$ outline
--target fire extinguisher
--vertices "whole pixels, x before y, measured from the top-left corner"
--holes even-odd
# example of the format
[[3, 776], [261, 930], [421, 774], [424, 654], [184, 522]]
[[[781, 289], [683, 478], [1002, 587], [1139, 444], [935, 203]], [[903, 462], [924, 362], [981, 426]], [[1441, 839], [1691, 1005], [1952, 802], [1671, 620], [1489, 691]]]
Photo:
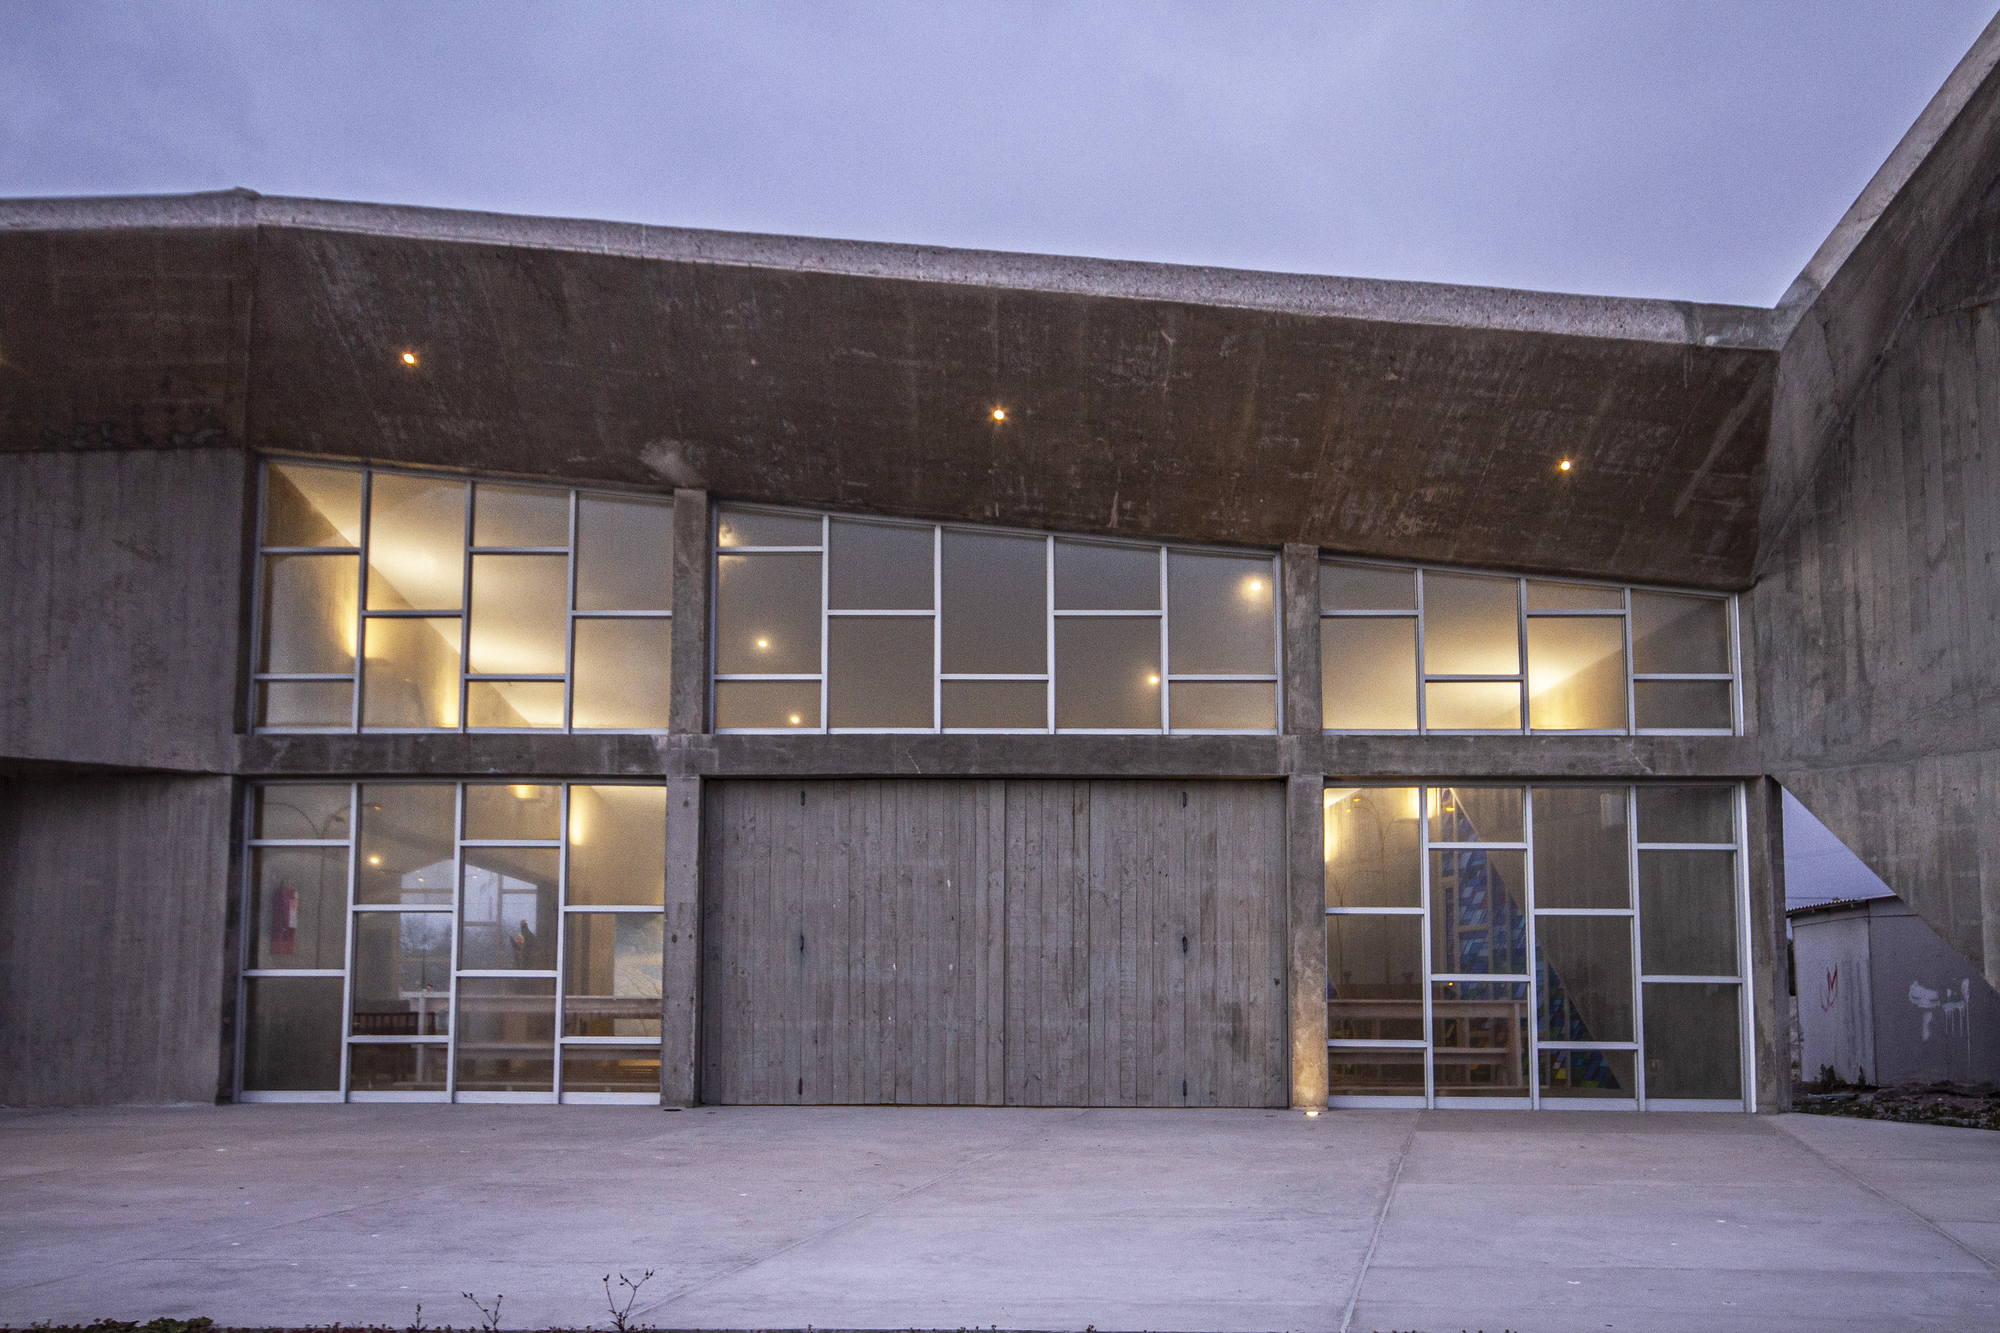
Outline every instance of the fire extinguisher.
[[272, 904], [269, 953], [273, 955], [290, 955], [294, 954], [298, 919], [298, 895], [296, 889], [288, 883], [281, 883], [274, 892]]

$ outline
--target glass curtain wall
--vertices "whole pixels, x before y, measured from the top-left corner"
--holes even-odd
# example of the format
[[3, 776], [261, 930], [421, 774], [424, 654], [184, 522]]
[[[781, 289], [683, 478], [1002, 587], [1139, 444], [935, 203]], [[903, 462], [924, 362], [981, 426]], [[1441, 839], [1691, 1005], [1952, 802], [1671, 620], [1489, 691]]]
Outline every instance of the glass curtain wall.
[[1559, 732], [1609, 734], [1731, 734], [1737, 729], [1734, 606], [1730, 597], [1329, 560], [1321, 565], [1322, 691], [1325, 729], [1338, 732]]
[[239, 1085], [244, 1100], [658, 1101], [666, 795], [663, 784], [363, 782], [259, 784], [250, 793]]
[[1025, 732], [1273, 732], [1277, 719], [1278, 645], [1275, 557], [723, 506], [717, 523], [714, 721], [720, 731]]
[[661, 498], [274, 461], [265, 466], [259, 578], [255, 723], [260, 730], [664, 730], [667, 724], [672, 594], [672, 502]]
[[1329, 1068], [1332, 1105], [1576, 1107], [1606, 1109], [1746, 1108], [1745, 890], [1740, 867], [1741, 792], [1733, 786], [1460, 786], [1330, 786], [1325, 793]]

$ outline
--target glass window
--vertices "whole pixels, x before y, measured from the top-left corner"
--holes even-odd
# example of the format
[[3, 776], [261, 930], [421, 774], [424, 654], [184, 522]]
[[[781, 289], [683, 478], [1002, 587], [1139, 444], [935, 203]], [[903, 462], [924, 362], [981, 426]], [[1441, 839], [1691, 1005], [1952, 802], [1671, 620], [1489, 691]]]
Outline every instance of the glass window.
[[569, 830], [569, 904], [597, 906], [636, 905], [659, 907], [664, 901], [666, 799], [664, 787], [637, 785], [576, 785], [571, 788]]
[[1639, 673], [1729, 673], [1730, 664], [1727, 604], [1723, 599], [1634, 590], [1631, 595], [1634, 670]]
[[274, 462], [268, 468], [263, 541], [267, 547], [356, 547], [360, 546], [362, 475], [359, 471]]
[[254, 969], [344, 969], [346, 965], [348, 851], [346, 847], [258, 847], [252, 851], [252, 917], [254, 928], [248, 965]]
[[1426, 573], [1423, 586], [1425, 671], [1429, 675], [1518, 675], [1520, 671], [1520, 630], [1517, 586], [1514, 580], [1466, 575]]
[[1415, 730], [1418, 726], [1416, 688], [1416, 622], [1414, 618], [1328, 618], [1321, 621], [1323, 726], [1332, 731]]
[[570, 494], [566, 490], [485, 483], [475, 485], [474, 522], [474, 545], [480, 547], [526, 547], [567, 548], [570, 543]]
[[1320, 588], [1322, 610], [1331, 611], [1379, 610], [1384, 611], [1416, 611], [1415, 573], [1414, 569], [1342, 564], [1328, 562], [1321, 565]]
[[1527, 622], [1530, 728], [1537, 730], [1627, 730], [1626, 670], [1622, 619], [1609, 617], [1535, 617]]
[[1732, 984], [1678, 984], [1646, 983], [1644, 990], [1646, 1096], [1650, 1099], [1739, 1100], [1743, 1097], [1739, 987]]
[[1538, 1023], [1541, 1040], [1563, 1042], [1628, 1042], [1634, 1040], [1632, 1017], [1633, 987], [1630, 919], [1623, 916], [1572, 916], [1537, 914], [1536, 923]]
[[561, 838], [561, 787], [553, 785], [471, 783], [465, 787], [465, 837], [467, 841], [555, 841]]
[[433, 1044], [375, 1043], [349, 1045], [349, 1089], [355, 1092], [443, 1092], [446, 1087], [449, 1051], [442, 1042]]
[[1432, 731], [1520, 730], [1520, 686], [1514, 682], [1433, 682], [1427, 682], [1425, 695], [1427, 728]]
[[1520, 787], [1463, 786], [1430, 789], [1429, 802], [1432, 841], [1448, 843], [1523, 842], [1523, 801]]
[[371, 479], [367, 605], [369, 610], [457, 611], [462, 605], [466, 530], [466, 483], [379, 472]]
[[1276, 726], [1275, 684], [1253, 682], [1175, 681], [1170, 683], [1169, 706], [1172, 729], [1179, 731], [1273, 731]]
[[673, 502], [633, 496], [582, 493], [578, 495], [576, 608], [580, 611], [666, 611], [672, 608]]
[[1424, 977], [1421, 920], [1413, 915], [1336, 915], [1328, 918], [1327, 1000], [1329, 1040], [1423, 1040]]
[[[1044, 539], [947, 529], [942, 534], [942, 671], [947, 674], [1044, 674], [1047, 670], [1047, 544]], [[961, 694], [967, 699], [1004, 697], [974, 693]], [[946, 726], [987, 724], [951, 722], [948, 703]], [[1040, 715], [1030, 726], [1045, 727], [1046, 719]]]
[[[266, 548], [259, 601], [253, 716], [259, 729], [450, 729], [455, 730], [666, 729], [671, 637], [673, 508], [670, 500], [364, 470], [304, 469], [325, 476], [301, 489], [298, 467], [274, 463], [267, 470]], [[365, 551], [354, 554], [303, 554], [271, 549], [289, 540], [340, 540], [362, 547], [361, 486], [369, 495]], [[357, 720], [354, 676], [358, 670], [362, 696]], [[578, 545], [571, 551], [572, 507]]]
[[718, 512], [718, 546], [723, 547], [820, 547], [822, 538], [821, 520], [816, 516], [724, 508]]
[[932, 688], [934, 675], [933, 619], [929, 617], [847, 617], [832, 618], [828, 625], [828, 723], [835, 728], [930, 728], [934, 725]]
[[1433, 1081], [1439, 1100], [1463, 1097], [1529, 1098], [1528, 1081], [1528, 985], [1514, 982], [1444, 982], [1432, 986], [1432, 1041]]
[[518, 675], [562, 675], [565, 671], [568, 600], [566, 557], [529, 555], [473, 555], [472, 560], [472, 600], [469, 630], [468, 672], [475, 674]]
[[1160, 551], [1155, 547], [1113, 545], [1058, 539], [1054, 548], [1054, 607], [1060, 611], [1160, 610]]
[[460, 982], [456, 1083], [460, 1092], [549, 1092], [553, 1090], [555, 1047], [555, 980], [551, 978], [466, 978]]
[[817, 675], [821, 669], [820, 610], [820, 566], [817, 554], [767, 555], [724, 555], [718, 558], [715, 661], [718, 675], [799, 674]]
[[554, 971], [560, 884], [558, 851], [553, 848], [468, 847], [464, 849], [463, 895], [459, 916], [460, 933], [458, 968], [462, 971]]
[[565, 1036], [646, 1038], [659, 1039], [662, 1021], [663, 916], [652, 913], [571, 913], [567, 920], [563, 1020]]
[[276, 784], [257, 787], [253, 791], [251, 836], [256, 839], [316, 840], [346, 840], [348, 836], [349, 809], [352, 792], [348, 783], [320, 785], [296, 784]]
[[564, 1046], [562, 1060], [564, 1092], [593, 1093], [655, 1094], [661, 1090], [660, 1048], [656, 1043], [648, 1047], [624, 1047], [604, 1045]]
[[943, 726], [949, 729], [1044, 730], [1048, 727], [1048, 687], [1041, 681], [948, 680], [941, 683]]
[[1552, 787], [1533, 790], [1535, 904], [1540, 908], [1577, 909], [1627, 909], [1631, 908], [1627, 788]]
[[356, 903], [449, 907], [455, 878], [455, 788], [449, 784], [364, 784], [360, 790], [360, 838]]
[[1425, 1052], [1377, 1049], [1333, 1051], [1329, 1064], [1329, 1087], [1331, 1095], [1338, 1097], [1367, 1096], [1423, 1096], [1425, 1087]]
[[551, 728], [558, 729], [563, 725], [564, 688], [560, 681], [510, 681], [474, 680], [467, 683], [467, 726], [472, 729], [500, 729], [513, 730]]
[[828, 569], [828, 606], [834, 609], [883, 610], [932, 610], [934, 529], [833, 519], [829, 524]]
[[266, 557], [264, 565], [262, 639], [258, 671], [279, 674], [350, 674], [354, 673], [359, 566], [358, 558], [351, 555], [282, 555]]
[[1531, 611], [1590, 610], [1622, 611], [1624, 607], [1623, 590], [1613, 587], [1548, 582], [1529, 580], [1526, 585], [1526, 610]]
[[1324, 834], [1328, 908], [1421, 907], [1420, 788], [1345, 788], [1329, 787], [1324, 795]]
[[1544, 1099], [1605, 1099], [1632, 1100], [1636, 1095], [1635, 1052], [1628, 1050], [1544, 1050], [1540, 1054], [1539, 1095]]
[[371, 617], [366, 623], [362, 721], [364, 727], [418, 729], [457, 728], [460, 670], [460, 621], [456, 618]]
[[1639, 680], [1634, 683], [1636, 725], [1641, 730], [1728, 730], [1732, 727], [1731, 684], [1727, 681], [1677, 680]]
[[1528, 970], [1523, 853], [1513, 850], [1432, 852], [1430, 898], [1432, 972], [1439, 974], [1525, 974]]
[[1642, 965], [1646, 974], [1684, 976], [1736, 976], [1738, 971], [1737, 949], [1735, 853], [1726, 851], [1642, 851], [1638, 854]]
[[576, 729], [665, 730], [668, 725], [671, 661], [672, 621], [664, 619], [580, 618], [575, 621], [574, 698], [572, 724]]
[[820, 725], [820, 686], [817, 680], [804, 682], [731, 680], [718, 682], [715, 687], [715, 725], [718, 730], [749, 729], [817, 729]]
[[1058, 729], [1156, 730], [1161, 727], [1160, 627], [1154, 617], [1091, 618], [1069, 617], [1056, 621], [1055, 646], [1056, 665], [1055, 718]]
[[1272, 674], [1276, 671], [1275, 578], [1270, 558], [1171, 552], [1168, 557], [1169, 627], [1169, 663], [1174, 675]]
[[444, 1037], [450, 1034], [452, 976], [451, 947], [452, 914], [448, 911], [370, 911], [356, 913], [351, 1033], [365, 1037]]
[[1679, 786], [1647, 784], [1637, 789], [1638, 836], [1641, 843], [1728, 844], [1734, 843], [1734, 789], [1720, 786]]
[[342, 979], [338, 976], [289, 978], [252, 977], [245, 980], [243, 1022], [243, 1087], [250, 1091], [338, 1091], [340, 1079]]

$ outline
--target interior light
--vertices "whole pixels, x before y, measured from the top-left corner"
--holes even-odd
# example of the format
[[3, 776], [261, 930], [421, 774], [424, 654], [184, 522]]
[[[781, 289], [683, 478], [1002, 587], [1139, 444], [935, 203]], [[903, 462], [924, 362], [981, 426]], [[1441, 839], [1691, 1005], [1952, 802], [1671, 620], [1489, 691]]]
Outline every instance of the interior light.
[[789, 720], [790, 724], [796, 726], [801, 724], [801, 716], [795, 714], [790, 716]]
[[515, 785], [512, 789], [513, 795], [520, 800], [527, 800], [532, 799], [537, 789], [529, 785]]
[[404, 351], [401, 355], [402, 362], [407, 366], [416, 366], [418, 359], [416, 355], [413, 351]]
[[1320, 1111], [1316, 1109], [1307, 1109], [1304, 1114], [1309, 1118], [1316, 1118], [1320, 1113]]
[[1160, 682], [1160, 677], [1156, 674], [1152, 674], [1148, 676], [1148, 685], [1157, 686]]
[[756, 647], [760, 650], [764, 650], [768, 649], [769, 643], [767, 638], [760, 638], [756, 640]]
[[371, 865], [380, 865], [382, 859], [378, 856], [371, 856], [368, 858]]
[[1572, 460], [1565, 458], [1560, 461], [1559, 466], [1559, 470], [1563, 472], [1568, 472], [1572, 470], [1573, 465]]
[[992, 420], [997, 423], [1005, 421], [1007, 416], [1005, 409], [1001, 407], [994, 407], [991, 413]]

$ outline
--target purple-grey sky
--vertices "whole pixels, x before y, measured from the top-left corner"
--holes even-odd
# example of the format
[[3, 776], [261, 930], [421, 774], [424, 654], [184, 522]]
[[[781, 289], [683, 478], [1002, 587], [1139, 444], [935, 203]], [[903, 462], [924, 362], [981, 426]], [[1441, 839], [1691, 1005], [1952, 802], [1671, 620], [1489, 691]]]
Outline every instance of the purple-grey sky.
[[242, 186], [275, 193], [786, 233], [1766, 305], [1774, 302], [1991, 17], [1992, 0], [1523, 4], [672, 4], [35, 2], [0, 0], [0, 195], [178, 192]]

